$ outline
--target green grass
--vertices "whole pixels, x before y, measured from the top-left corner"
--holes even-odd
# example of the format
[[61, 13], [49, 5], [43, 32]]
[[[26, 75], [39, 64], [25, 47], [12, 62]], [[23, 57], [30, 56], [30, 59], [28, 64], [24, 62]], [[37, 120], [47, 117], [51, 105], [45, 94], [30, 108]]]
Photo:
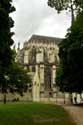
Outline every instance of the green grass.
[[59, 106], [49, 104], [33, 103], [10, 103], [4, 104], [0, 103], [0, 125], [75, 125], [70, 121], [72, 121], [69, 116], [68, 113], [65, 112], [64, 109]]

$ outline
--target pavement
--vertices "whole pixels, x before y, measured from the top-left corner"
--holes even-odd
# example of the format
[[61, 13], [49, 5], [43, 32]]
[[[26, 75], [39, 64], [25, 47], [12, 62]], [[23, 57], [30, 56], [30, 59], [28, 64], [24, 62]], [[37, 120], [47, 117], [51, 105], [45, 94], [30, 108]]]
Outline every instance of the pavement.
[[83, 125], [83, 106], [69, 106], [65, 105], [63, 106], [65, 110], [66, 109], [69, 113], [70, 115], [73, 119], [76, 124], [77, 125]]
[[77, 124], [75, 125], [83, 125], [83, 104], [77, 104], [79, 105], [75, 104], [70, 104], [70, 103], [66, 101], [66, 104], [64, 104], [64, 100], [60, 101], [61, 100], [57, 101], [53, 104], [61, 105], [60, 106], [64, 107], [65, 110], [69, 113], [71, 117], [74, 122], [75, 123]]
[[70, 115], [76, 124], [77, 125], [83, 125], [83, 105], [74, 105], [62, 104], [58, 103], [59, 106], [60, 104], [63, 108], [64, 106], [64, 108]]

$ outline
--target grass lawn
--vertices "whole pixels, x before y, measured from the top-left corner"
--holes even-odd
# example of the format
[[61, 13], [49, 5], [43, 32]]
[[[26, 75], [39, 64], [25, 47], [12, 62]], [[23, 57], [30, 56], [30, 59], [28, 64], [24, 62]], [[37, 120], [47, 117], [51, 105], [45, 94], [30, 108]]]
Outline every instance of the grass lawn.
[[59, 106], [54, 105], [50, 104], [33, 103], [10, 103], [4, 104], [0, 103], [0, 125], [74, 125], [74, 123], [72, 123], [72, 121], [69, 116], [68, 113], [65, 112], [64, 109]]

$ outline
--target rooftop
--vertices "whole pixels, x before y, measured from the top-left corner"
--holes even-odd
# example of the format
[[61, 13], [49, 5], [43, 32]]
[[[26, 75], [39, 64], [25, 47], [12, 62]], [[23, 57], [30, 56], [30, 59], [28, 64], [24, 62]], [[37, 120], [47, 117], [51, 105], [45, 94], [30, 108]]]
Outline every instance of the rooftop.
[[59, 44], [63, 39], [64, 38], [59, 38], [46, 36], [34, 35], [32, 35], [32, 36], [28, 41], [27, 43], [33, 42], [32, 43], [34, 42], [37, 43], [41, 42], [39, 43], [48, 43], [46, 44], [50, 43], [48, 44], [53, 43]]

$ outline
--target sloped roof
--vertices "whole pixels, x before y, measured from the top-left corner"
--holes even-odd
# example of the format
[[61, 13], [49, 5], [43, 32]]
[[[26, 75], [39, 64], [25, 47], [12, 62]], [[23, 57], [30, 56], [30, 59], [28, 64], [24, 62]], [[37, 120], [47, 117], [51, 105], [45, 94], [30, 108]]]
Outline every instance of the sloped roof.
[[50, 43], [48, 44], [53, 43], [59, 44], [63, 39], [64, 38], [59, 38], [46, 36], [34, 35], [29, 39], [28, 43], [32, 42], [33, 44], [33, 42], [38, 43], [48, 43], [46, 44]]

